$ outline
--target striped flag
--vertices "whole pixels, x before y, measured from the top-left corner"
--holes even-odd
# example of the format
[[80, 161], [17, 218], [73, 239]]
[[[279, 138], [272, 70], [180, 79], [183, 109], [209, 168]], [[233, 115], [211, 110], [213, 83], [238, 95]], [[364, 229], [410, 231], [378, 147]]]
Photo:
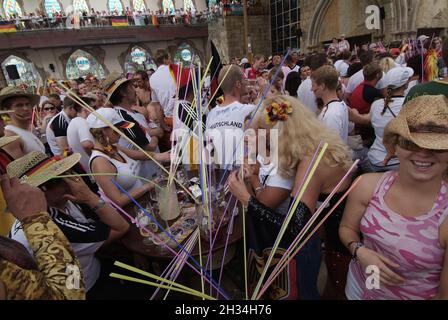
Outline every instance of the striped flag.
[[129, 23], [127, 17], [118, 17], [116, 18], [112, 18], [112, 26], [116, 27], [129, 26]]
[[16, 25], [8, 21], [0, 21], [0, 33], [12, 32], [16, 32], [17, 30]]

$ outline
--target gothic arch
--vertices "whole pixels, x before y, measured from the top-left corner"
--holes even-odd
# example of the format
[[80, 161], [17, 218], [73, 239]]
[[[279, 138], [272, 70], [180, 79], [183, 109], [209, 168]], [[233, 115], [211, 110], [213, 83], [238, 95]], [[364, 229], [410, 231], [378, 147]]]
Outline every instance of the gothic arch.
[[308, 32], [307, 43], [306, 47], [311, 47], [316, 46], [319, 42], [319, 36], [321, 31], [321, 27], [324, 21], [325, 16], [329, 8], [333, 1], [334, 0], [319, 0], [319, 1], [314, 11], [309, 28]]
[[[26, 12], [24, 6], [23, 0], [16, 0], [17, 4], [19, 5], [20, 9], [22, 12], [22, 14], [26, 14]], [[0, 12], [4, 12], [3, 13], [6, 17], [6, 13], [4, 9], [4, 2], [7, 0], [2, 0], [1, 2], [0, 0], [1, 4], [1, 10]]]
[[70, 48], [72, 49], [68, 52], [60, 56], [59, 59], [61, 61], [62, 65], [63, 75], [66, 80], [67, 78], [66, 67], [68, 62], [70, 58], [76, 51], [81, 50], [89, 54], [94, 57], [99, 64], [100, 64], [104, 71], [106, 76], [110, 73], [109, 69], [107, 67], [104, 62], [106, 53], [105, 50], [98, 46], [94, 47], [78, 47]]
[[124, 51], [118, 56], [118, 60], [121, 66], [124, 66], [126, 61], [126, 58], [131, 52], [134, 47], [139, 47], [147, 51], [150, 56], [154, 59], [155, 58], [152, 51], [149, 46], [148, 46], [144, 43], [131, 43], [125, 51]]

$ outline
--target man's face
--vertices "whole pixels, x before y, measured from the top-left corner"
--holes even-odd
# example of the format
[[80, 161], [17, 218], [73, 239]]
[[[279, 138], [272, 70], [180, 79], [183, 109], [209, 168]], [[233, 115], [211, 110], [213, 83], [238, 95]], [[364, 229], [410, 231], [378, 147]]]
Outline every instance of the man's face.
[[144, 88], [144, 82], [141, 75], [140, 74], [136, 74], [133, 79], [133, 83], [135, 87], [142, 89]]
[[297, 52], [293, 52], [291, 55], [292, 59], [293, 59], [293, 63], [296, 64], [297, 64], [298, 60], [299, 60], [299, 56]]
[[78, 83], [74, 80], [70, 80], [70, 87], [75, 90], [78, 89]]
[[322, 98], [322, 94], [325, 86], [322, 84], [320, 85], [315, 82], [315, 80], [312, 80], [312, 87], [311, 89], [314, 93], [317, 98]]
[[74, 107], [69, 107], [64, 110], [68, 117], [71, 119], [75, 118], [77, 115], [77, 113]]
[[278, 55], [277, 55], [273, 57], [272, 61], [274, 66], [279, 66], [281, 62], [281, 57]]
[[87, 94], [88, 90], [88, 88], [86, 84], [84, 83], [80, 84], [78, 87], [78, 91], [80, 95], [81, 96], [85, 96], [83, 95]]
[[59, 99], [52, 97], [50, 99], [49, 97], [49, 102], [56, 107], [59, 107], [57, 108], [61, 107], [62, 103], [63, 102]]
[[255, 61], [254, 65], [254, 69], [259, 70], [261, 70], [265, 68], [265, 60], [263, 57], [262, 59], [258, 59], [260, 60]]
[[124, 88], [125, 92], [127, 98], [131, 104], [135, 104], [137, 100], [137, 97], [135, 89], [131, 82], [127, 82], [129, 83], [126, 83], [126, 87]]
[[11, 114], [11, 118], [21, 121], [27, 121], [31, 120], [32, 114], [32, 110], [33, 106], [30, 103], [29, 99], [25, 97], [17, 97], [19, 98], [15, 98], [11, 106], [11, 110], [15, 111], [13, 112], [15, 113]]

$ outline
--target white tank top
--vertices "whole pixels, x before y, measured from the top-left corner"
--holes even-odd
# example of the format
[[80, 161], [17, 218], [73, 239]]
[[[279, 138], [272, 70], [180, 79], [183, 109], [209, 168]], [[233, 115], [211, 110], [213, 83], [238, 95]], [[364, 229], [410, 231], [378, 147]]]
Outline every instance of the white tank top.
[[118, 153], [125, 161], [124, 163], [117, 160], [97, 150], [93, 150], [89, 161], [89, 165], [90, 171], [92, 162], [96, 157], [101, 157], [106, 159], [116, 168], [118, 176], [114, 177], [110, 177], [115, 179], [119, 185], [123, 187], [127, 192], [131, 192], [139, 187], [143, 186], [143, 181], [134, 177], [138, 176], [140, 171], [140, 161], [133, 160], [120, 151]]
[[39, 151], [45, 153], [45, 148], [44, 144], [40, 141], [40, 139], [31, 132], [27, 130], [25, 130], [14, 125], [9, 124], [4, 129], [12, 132], [20, 136], [24, 144], [24, 153], [27, 154], [33, 151]]

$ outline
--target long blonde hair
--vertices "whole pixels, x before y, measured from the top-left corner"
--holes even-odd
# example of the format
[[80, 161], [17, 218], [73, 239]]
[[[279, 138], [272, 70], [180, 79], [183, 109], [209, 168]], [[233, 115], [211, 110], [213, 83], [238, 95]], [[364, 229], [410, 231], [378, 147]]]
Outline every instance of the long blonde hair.
[[[351, 167], [353, 163], [351, 150], [343, 141], [338, 134], [328, 128], [306, 107], [297, 99], [286, 95], [285, 95], [280, 95], [269, 98], [265, 100], [255, 116], [252, 127], [268, 129], [277, 129], [279, 141], [278, 146], [270, 146], [277, 147], [278, 155], [278, 167], [280, 175], [287, 177], [294, 177], [296, 173], [298, 164], [304, 159], [308, 157], [312, 157], [321, 141], [328, 143], [328, 147], [323, 157], [323, 163], [331, 167], [340, 167], [347, 171]], [[268, 124], [265, 119], [264, 110], [270, 105], [275, 102], [280, 104], [285, 101], [289, 102], [292, 106], [293, 110], [286, 121], [278, 121], [274, 124]]]

